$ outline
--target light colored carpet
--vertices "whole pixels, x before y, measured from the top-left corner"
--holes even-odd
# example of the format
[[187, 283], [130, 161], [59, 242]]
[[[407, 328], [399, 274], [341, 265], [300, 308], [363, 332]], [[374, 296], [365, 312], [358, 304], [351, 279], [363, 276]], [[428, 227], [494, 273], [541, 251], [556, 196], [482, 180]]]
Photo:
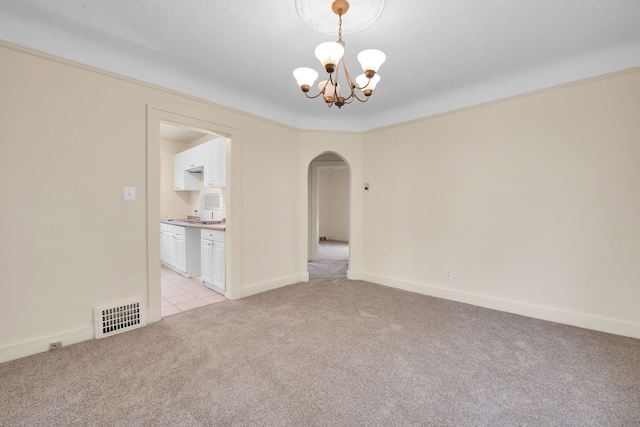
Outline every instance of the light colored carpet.
[[328, 240], [320, 241], [318, 247], [318, 260], [348, 261], [349, 257], [349, 243], [344, 241]]
[[227, 301], [171, 316], [153, 325], [108, 338], [67, 346], [61, 349], [0, 364], [0, 426], [470, 426], [640, 426], [640, 340], [591, 331], [410, 293], [364, 282], [341, 279], [326, 279], [297, 284], [237, 301]]
[[349, 246], [348, 242], [329, 240], [319, 242], [318, 251], [318, 260], [309, 262], [308, 269], [310, 279], [337, 278], [346, 278], [347, 276], [349, 253]]

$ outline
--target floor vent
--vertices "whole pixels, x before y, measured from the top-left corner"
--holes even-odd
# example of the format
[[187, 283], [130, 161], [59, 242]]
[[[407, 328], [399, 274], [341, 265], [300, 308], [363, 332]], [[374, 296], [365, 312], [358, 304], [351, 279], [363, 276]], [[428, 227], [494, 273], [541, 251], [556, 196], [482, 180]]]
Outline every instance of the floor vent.
[[95, 338], [102, 338], [137, 328], [146, 325], [145, 306], [142, 297], [128, 302], [99, 306], [94, 308], [94, 320]]

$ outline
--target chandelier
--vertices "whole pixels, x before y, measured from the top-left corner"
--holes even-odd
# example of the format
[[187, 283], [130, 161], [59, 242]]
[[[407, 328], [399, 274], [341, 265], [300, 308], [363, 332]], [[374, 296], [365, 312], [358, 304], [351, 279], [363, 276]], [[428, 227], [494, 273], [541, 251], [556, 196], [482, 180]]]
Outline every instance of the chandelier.
[[[364, 73], [356, 77], [355, 83], [347, 70], [344, 57], [345, 44], [342, 38], [342, 16], [349, 10], [349, 2], [345, 0], [335, 0], [332, 4], [332, 11], [339, 17], [337, 42], [326, 42], [316, 46], [315, 55], [328, 73], [328, 78], [318, 84], [319, 94], [309, 96], [310, 89], [318, 77], [318, 73], [310, 68], [302, 67], [294, 70], [293, 74], [298, 84], [307, 97], [311, 99], [316, 98], [322, 95], [328, 107], [335, 105], [340, 108], [356, 99], [361, 102], [366, 102], [372, 94], [376, 86], [380, 80], [380, 76], [376, 73], [386, 58], [385, 54], [379, 50], [371, 49], [364, 50], [358, 54], [357, 58], [360, 63]], [[346, 96], [341, 93], [340, 76], [340, 67], [344, 75], [344, 81], [349, 89]], [[363, 99], [357, 95], [360, 91], [364, 95]]]

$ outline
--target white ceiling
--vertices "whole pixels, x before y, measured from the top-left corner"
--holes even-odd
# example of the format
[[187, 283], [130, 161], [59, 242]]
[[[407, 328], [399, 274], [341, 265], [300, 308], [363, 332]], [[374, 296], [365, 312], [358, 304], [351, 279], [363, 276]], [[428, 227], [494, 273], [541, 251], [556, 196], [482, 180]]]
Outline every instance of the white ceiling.
[[[378, 21], [362, 31], [344, 36], [347, 47], [346, 60], [352, 75], [360, 74], [356, 54], [367, 47], [384, 51], [388, 58], [379, 71], [381, 82], [368, 103], [328, 108], [320, 99], [306, 100], [291, 74], [295, 67], [308, 66], [321, 71], [312, 51], [318, 43], [337, 39], [311, 29], [298, 17], [294, 0], [267, 1], [261, 0], [0, 0], [0, 39], [188, 94], [300, 128], [362, 131], [640, 65], [640, 0], [388, 0]], [[330, 7], [331, 0], [316, 0]]]

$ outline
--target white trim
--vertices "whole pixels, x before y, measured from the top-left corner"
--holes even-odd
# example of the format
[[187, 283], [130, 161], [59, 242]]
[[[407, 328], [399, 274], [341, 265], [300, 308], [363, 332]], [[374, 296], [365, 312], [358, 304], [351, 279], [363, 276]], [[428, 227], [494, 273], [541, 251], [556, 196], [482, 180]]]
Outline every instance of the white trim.
[[350, 280], [364, 280], [363, 277], [364, 273], [360, 272], [355, 272], [348, 269], [347, 272], [347, 278]]
[[10, 345], [0, 348], [0, 363], [25, 357], [35, 354], [49, 351], [49, 345], [54, 342], [61, 341], [63, 346], [67, 346], [73, 344], [94, 339], [94, 326], [91, 324], [85, 327], [39, 338]]
[[469, 304], [515, 314], [604, 332], [636, 338], [640, 338], [640, 323], [629, 322], [622, 320], [563, 310], [551, 307], [542, 306], [484, 295], [444, 288], [437, 286], [408, 281], [370, 274], [364, 273], [358, 275], [362, 280], [390, 287], [435, 297]]
[[288, 276], [277, 279], [248, 286], [243, 288], [241, 296], [238, 298], [243, 298], [249, 296], [276, 289], [289, 285], [301, 282], [305, 282], [309, 280], [309, 276], [308, 272], [305, 272]]

